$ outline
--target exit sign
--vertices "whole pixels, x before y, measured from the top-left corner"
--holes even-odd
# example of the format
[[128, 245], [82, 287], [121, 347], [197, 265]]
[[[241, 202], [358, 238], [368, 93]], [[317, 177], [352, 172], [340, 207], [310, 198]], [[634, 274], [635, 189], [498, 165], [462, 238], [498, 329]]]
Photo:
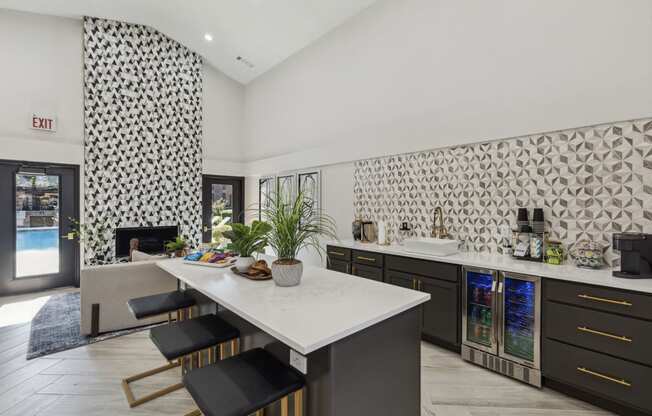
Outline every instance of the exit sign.
[[52, 132], [56, 132], [56, 116], [45, 114], [41, 114], [33, 113], [31, 119], [31, 128], [35, 130], [47, 131]]

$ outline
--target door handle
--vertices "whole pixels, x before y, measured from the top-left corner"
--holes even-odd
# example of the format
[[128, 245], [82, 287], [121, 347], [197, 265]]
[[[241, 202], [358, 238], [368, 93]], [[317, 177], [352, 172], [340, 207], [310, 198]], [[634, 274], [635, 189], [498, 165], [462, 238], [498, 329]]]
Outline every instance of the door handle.
[[499, 282], [498, 287], [498, 294], [502, 294], [503, 292], [503, 282], [501, 282], [503, 281]]
[[204, 225], [203, 228], [203, 232], [207, 232], [209, 231], [209, 227], [206, 225]]

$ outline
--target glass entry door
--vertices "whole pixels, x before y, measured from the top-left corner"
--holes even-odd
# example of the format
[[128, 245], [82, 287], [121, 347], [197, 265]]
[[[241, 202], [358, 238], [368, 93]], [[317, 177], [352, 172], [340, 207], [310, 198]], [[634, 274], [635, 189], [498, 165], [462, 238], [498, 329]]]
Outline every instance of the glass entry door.
[[56, 287], [77, 285], [79, 271], [78, 242], [65, 238], [70, 230], [70, 218], [79, 218], [78, 168], [74, 167], [56, 166], [31, 163], [0, 162], [0, 231], [4, 238], [0, 239], [0, 295], [7, 295], [47, 289]]
[[222, 232], [227, 229], [232, 222], [244, 222], [244, 177], [232, 177], [205, 175], [203, 177], [203, 193], [202, 197], [203, 215], [203, 243], [222, 243]]
[[497, 354], [496, 333], [497, 303], [495, 296], [497, 281], [496, 272], [470, 268], [464, 268], [463, 307], [463, 343], [473, 347], [491, 353]]

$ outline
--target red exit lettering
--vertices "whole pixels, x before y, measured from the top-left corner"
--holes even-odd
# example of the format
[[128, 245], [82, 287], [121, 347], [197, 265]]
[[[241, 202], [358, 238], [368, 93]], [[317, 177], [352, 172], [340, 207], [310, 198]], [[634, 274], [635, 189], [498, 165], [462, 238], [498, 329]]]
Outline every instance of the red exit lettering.
[[41, 117], [34, 115], [32, 118], [32, 128], [36, 129], [47, 130], [52, 130], [53, 126], [54, 120], [49, 118]]

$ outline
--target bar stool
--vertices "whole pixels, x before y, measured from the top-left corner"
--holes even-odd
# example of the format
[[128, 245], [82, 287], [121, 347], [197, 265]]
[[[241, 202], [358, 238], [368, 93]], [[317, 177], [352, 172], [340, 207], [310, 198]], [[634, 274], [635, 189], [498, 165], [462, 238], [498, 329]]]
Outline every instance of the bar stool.
[[[199, 317], [170, 324], [166, 326], [157, 327], [150, 330], [150, 338], [161, 353], [170, 363], [181, 362], [190, 357], [190, 368], [192, 369], [195, 354], [197, 357], [197, 368], [201, 368], [206, 364], [211, 364], [215, 362], [217, 354], [214, 350], [219, 347], [219, 358], [224, 359], [224, 343], [231, 343], [231, 355], [236, 354], [239, 348], [239, 330], [215, 315], [204, 315]], [[177, 383], [166, 388], [153, 393], [140, 399], [134, 397], [128, 382], [123, 381], [123, 387], [130, 407], [134, 407], [182, 388], [184, 383]], [[204, 351], [208, 357], [204, 361]]]
[[191, 317], [192, 313], [192, 307], [196, 305], [195, 299], [186, 291], [176, 291], [164, 293], [149, 296], [131, 299], [126, 304], [134, 317], [138, 320], [166, 314], [168, 315], [168, 322], [172, 321], [172, 312], [177, 312], [177, 320], [183, 319], [187, 316]]
[[[196, 301], [188, 291], [176, 291], [170, 292], [132, 299], [127, 302], [127, 306], [134, 317], [138, 320], [167, 314], [169, 325], [173, 320], [172, 313], [176, 312], [176, 322], [180, 321], [188, 317], [192, 317], [192, 307], [196, 305]], [[141, 399], [136, 400], [130, 388], [129, 384], [135, 381], [143, 379], [179, 366], [183, 363], [181, 361], [172, 363], [129, 377], [122, 380], [122, 386], [130, 406], [133, 407], [175, 390], [179, 388], [172, 389], [173, 386], [163, 389]]]
[[288, 416], [290, 394], [294, 399], [294, 416], [301, 416], [303, 409], [303, 390], [305, 383], [303, 376], [292, 368], [282, 363], [264, 349], [256, 348], [186, 374], [183, 379], [183, 383], [199, 408], [185, 415], [190, 416], [245, 416], [252, 414], [263, 416], [265, 407], [280, 400], [281, 416]]

